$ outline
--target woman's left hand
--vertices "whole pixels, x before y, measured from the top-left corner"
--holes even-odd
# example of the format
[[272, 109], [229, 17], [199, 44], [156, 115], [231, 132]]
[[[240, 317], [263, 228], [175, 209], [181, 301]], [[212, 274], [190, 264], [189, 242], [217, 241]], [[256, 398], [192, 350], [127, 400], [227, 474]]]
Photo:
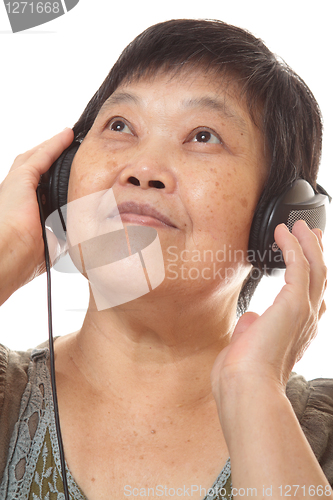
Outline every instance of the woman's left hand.
[[281, 249], [286, 263], [285, 284], [272, 305], [260, 316], [253, 312], [246, 313], [239, 319], [232, 336], [230, 343], [218, 356], [213, 367], [211, 377], [214, 395], [220, 392], [218, 388], [223, 379], [228, 380], [235, 377], [247, 377], [275, 383], [284, 389], [294, 365], [302, 356], [304, 352], [316, 334], [319, 319], [325, 310], [325, 305], [323, 297], [326, 286], [326, 268], [323, 257], [322, 234], [319, 229], [310, 230], [304, 221], [299, 221], [294, 224], [292, 235], [284, 224], [280, 224], [275, 231], [275, 241]]

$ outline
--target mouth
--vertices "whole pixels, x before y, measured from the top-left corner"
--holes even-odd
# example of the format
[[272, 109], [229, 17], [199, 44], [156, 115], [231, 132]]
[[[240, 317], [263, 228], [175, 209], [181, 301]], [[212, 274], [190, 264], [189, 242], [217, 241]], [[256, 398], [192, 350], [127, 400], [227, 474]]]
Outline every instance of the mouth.
[[157, 210], [153, 207], [147, 204], [141, 204], [134, 202], [123, 202], [116, 209], [112, 211], [108, 218], [113, 218], [119, 214], [121, 218], [122, 222], [127, 222], [141, 225], [145, 225], [161, 227], [166, 227], [176, 228], [172, 221], [166, 216], [162, 214]]

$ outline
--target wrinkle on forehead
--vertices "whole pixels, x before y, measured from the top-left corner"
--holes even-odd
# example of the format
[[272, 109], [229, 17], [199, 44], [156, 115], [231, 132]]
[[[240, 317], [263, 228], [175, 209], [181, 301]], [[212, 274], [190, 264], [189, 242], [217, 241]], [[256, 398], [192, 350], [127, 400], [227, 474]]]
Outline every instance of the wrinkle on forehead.
[[[137, 83], [141, 81], [145, 81], [149, 84], [153, 84], [154, 80], [164, 76], [167, 83], [177, 80], [190, 88], [192, 82], [196, 81], [197, 78], [204, 78], [216, 87], [220, 87], [220, 91], [227, 94], [230, 86], [231, 88], [230, 96], [239, 100], [243, 93], [239, 75], [226, 66], [214, 68], [209, 61], [207, 65], [202, 61], [198, 61], [187, 64], [175, 66], [163, 65], [156, 68], [154, 66], [146, 68], [143, 72], [138, 71], [124, 77], [113, 91], [113, 93], [117, 93], [119, 89], [125, 88], [129, 85]], [[104, 101], [107, 102], [113, 94]]]

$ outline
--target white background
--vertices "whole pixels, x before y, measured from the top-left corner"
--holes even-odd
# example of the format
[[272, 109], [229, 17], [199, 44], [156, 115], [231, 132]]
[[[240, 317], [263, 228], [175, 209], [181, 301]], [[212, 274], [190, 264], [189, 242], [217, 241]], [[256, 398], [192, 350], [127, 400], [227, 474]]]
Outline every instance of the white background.
[[[89, 100], [100, 85], [121, 51], [134, 37], [150, 25], [172, 18], [203, 18], [220, 19], [247, 29], [263, 39], [269, 48], [283, 58], [307, 83], [316, 97], [322, 110], [325, 128], [322, 163], [318, 181], [333, 195], [332, 168], [332, 137], [333, 133], [331, 7], [329, 0], [310, 1], [294, 0], [274, 2], [269, 0], [217, 1], [188, 0], [159, 2], [130, 0], [123, 2], [104, 0], [80, 0], [79, 4], [67, 14], [46, 24], [21, 33], [12, 35], [4, 4], [0, 2], [1, 100], [0, 137], [1, 141], [0, 181], [4, 178], [16, 155], [23, 152], [53, 135], [67, 126], [73, 126]], [[45, 274], [15, 293], [0, 309], [0, 341], [12, 348], [21, 349], [35, 346], [47, 338], [47, 313], [46, 280]], [[87, 284], [80, 275], [68, 275], [52, 272], [53, 283], [54, 335], [61, 335], [78, 329], [82, 322], [87, 301]], [[327, 289], [327, 311], [321, 322], [318, 335], [295, 370], [308, 378], [333, 377], [332, 357], [333, 285]], [[282, 283], [280, 279], [263, 279], [249, 309], [260, 313], [271, 304]], [[332, 214], [330, 212], [324, 242], [326, 249], [326, 260], [332, 277], [333, 234]]]

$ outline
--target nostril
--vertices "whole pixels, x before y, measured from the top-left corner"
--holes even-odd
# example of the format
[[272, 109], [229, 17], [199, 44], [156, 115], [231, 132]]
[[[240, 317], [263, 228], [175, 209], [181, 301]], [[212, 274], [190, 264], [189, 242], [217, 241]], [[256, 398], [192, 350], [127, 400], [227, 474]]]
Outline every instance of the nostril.
[[154, 181], [149, 181], [148, 185], [150, 186], [148, 187], [153, 187], [158, 189], [162, 189], [166, 187], [165, 186], [163, 182], [156, 180], [157, 181], [153, 180]]
[[[148, 181], [148, 187], [157, 188], [157, 189], [161, 189], [165, 188], [165, 184], [162, 182], [158, 180], [150, 180], [152, 181]], [[127, 181], [129, 183], [136, 186], [141, 186], [140, 180], [137, 178], [133, 176], [130, 176]], [[142, 187], [144, 187], [144, 184], [142, 184]]]
[[128, 182], [134, 185], [139, 186], [140, 186], [140, 181], [136, 178], [132, 176], [130, 178], [129, 176]]

